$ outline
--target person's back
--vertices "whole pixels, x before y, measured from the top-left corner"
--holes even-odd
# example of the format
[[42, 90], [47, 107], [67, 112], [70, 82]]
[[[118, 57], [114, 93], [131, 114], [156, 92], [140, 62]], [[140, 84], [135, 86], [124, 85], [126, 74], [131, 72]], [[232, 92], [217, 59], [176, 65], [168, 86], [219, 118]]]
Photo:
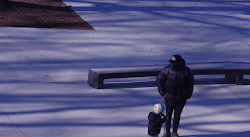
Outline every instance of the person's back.
[[[194, 79], [191, 69], [189, 68], [185, 65], [185, 61], [180, 55], [176, 54], [172, 56], [172, 58], [168, 61], [170, 62], [170, 66], [168, 66], [161, 70], [159, 74], [156, 79], [159, 93], [164, 99], [167, 111], [166, 112], [166, 116], [169, 118], [166, 123], [166, 132], [163, 137], [179, 137], [178, 133], [177, 132], [179, 125], [180, 120], [182, 111], [185, 105], [187, 100], [190, 99], [193, 93]], [[174, 111], [173, 128], [173, 130], [171, 135], [170, 136], [171, 121], [172, 115]]]
[[[184, 100], [190, 98], [192, 94], [193, 88], [193, 79], [192, 72], [187, 66], [186, 68], [185, 63], [181, 68], [177, 70], [170, 65], [163, 68], [162, 73], [159, 74], [157, 78], [157, 82], [158, 88], [163, 89], [165, 90], [159, 90], [159, 93], [163, 96], [167, 94], [168, 96], [172, 96], [176, 98], [178, 98], [178, 100]], [[164, 80], [161, 79], [166, 79]]]

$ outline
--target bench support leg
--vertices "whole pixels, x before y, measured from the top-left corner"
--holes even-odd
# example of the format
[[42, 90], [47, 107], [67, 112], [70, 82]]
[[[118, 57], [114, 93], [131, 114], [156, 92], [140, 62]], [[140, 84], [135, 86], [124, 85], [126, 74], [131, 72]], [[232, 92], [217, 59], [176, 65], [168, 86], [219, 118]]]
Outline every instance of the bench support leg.
[[243, 83], [243, 74], [239, 73], [238, 74], [236, 78], [236, 84], [238, 85], [242, 85]]
[[239, 73], [233, 72], [229, 72], [225, 74], [225, 78], [234, 83], [238, 85], [242, 85], [243, 83], [243, 74], [238, 72]]
[[89, 69], [88, 79], [87, 84], [88, 82], [88, 85], [94, 88], [98, 89], [102, 89], [103, 87], [104, 79], [100, 78], [100, 75], [94, 71], [90, 70]]

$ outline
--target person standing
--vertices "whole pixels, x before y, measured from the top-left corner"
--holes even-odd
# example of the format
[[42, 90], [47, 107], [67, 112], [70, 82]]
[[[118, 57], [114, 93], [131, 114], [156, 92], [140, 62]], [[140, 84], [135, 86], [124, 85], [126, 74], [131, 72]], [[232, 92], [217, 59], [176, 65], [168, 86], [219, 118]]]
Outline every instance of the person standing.
[[[156, 78], [157, 85], [159, 93], [164, 99], [166, 107], [166, 117], [168, 118], [165, 125], [166, 125], [166, 133], [162, 136], [165, 137], [179, 137], [178, 133], [177, 133], [180, 121], [182, 111], [185, 105], [187, 100], [190, 99], [193, 93], [194, 79], [193, 73], [192, 73], [191, 69], [186, 66], [185, 61], [179, 54], [174, 54], [170, 60], [169, 59], [170, 64], [162, 69], [159, 74]], [[172, 133], [170, 133], [172, 114], [174, 111], [173, 128]]]

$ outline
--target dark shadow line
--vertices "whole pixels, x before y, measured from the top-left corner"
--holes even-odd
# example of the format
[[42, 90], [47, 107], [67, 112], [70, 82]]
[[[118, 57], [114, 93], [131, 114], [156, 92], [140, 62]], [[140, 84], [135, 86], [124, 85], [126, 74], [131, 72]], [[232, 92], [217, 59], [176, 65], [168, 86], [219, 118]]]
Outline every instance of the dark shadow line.
[[[110, 82], [104, 83], [104, 88], [109, 89], [127, 88], [138, 88], [145, 87], [143, 88], [150, 87], [156, 87], [156, 82], [154, 81], [146, 81], [144, 82], [122, 82], [118, 83], [112, 82], [114, 83]], [[195, 81], [195, 85], [202, 85], [219, 84], [233, 84], [235, 83], [231, 82], [224, 78], [207, 78], [203, 79], [196, 79]], [[243, 85], [250, 85], [250, 79], [244, 79], [243, 81]]]

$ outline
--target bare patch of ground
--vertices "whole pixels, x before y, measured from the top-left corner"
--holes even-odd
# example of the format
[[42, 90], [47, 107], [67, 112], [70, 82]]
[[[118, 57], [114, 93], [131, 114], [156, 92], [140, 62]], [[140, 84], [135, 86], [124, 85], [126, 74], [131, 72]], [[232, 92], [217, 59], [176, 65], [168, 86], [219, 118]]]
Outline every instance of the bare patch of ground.
[[22, 27], [45, 28], [67, 29], [88, 30], [94, 30], [94, 28], [83, 19], [68, 6], [63, 2], [60, 0], [9, 0], [8, 4], [6, 5], [4, 9], [0, 11], [0, 26]]

